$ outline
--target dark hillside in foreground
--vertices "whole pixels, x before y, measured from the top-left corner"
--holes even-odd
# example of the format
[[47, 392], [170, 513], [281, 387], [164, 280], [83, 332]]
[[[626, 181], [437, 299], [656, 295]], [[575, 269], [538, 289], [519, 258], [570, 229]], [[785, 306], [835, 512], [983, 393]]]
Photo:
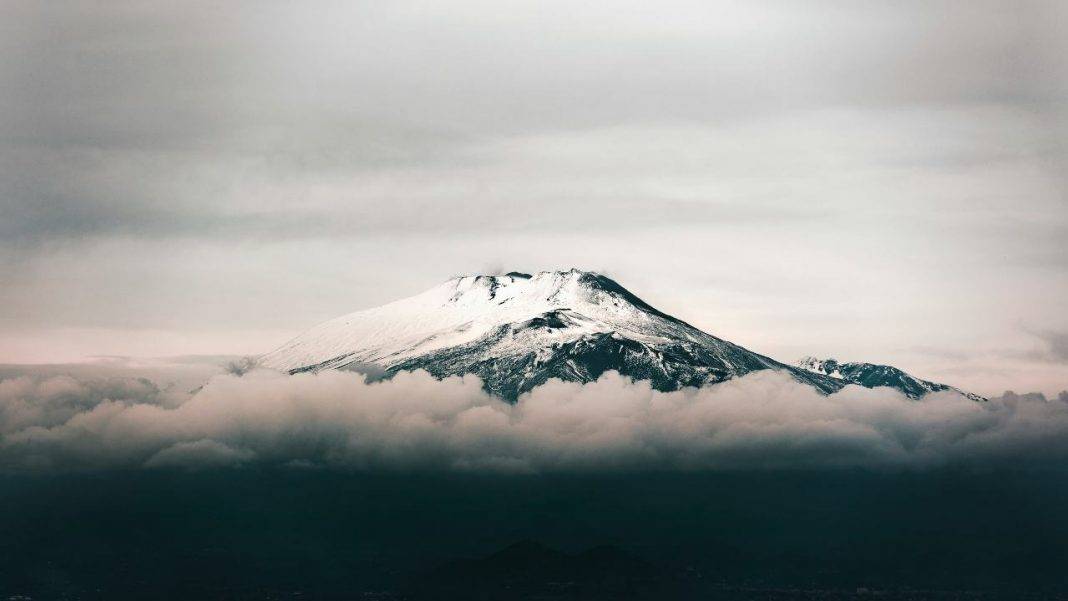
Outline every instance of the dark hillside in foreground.
[[[860, 472], [802, 472], [604, 476], [370, 476], [318, 471], [247, 471], [189, 473], [135, 472], [100, 476], [0, 477], [0, 599], [24, 594], [36, 599], [195, 599], [578, 598], [682, 598], [763, 599], [858, 598], [857, 588], [880, 592], [880, 599], [1026, 598], [1023, 593], [1050, 595], [1068, 589], [1068, 480], [1063, 473], [922, 473], [889, 475]], [[499, 597], [503, 585], [514, 597]]]

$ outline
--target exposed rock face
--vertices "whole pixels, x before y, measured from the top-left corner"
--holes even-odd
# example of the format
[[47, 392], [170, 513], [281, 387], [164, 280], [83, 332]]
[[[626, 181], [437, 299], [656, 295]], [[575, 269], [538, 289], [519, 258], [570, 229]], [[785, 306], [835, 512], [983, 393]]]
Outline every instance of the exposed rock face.
[[665, 391], [723, 381], [757, 370], [778, 369], [824, 392], [834, 392], [852, 381], [816, 371], [789, 366], [702, 331], [647, 304], [614, 281], [597, 273], [574, 270], [533, 274], [480, 275], [455, 278], [421, 294], [372, 309], [346, 315], [316, 326], [260, 359], [263, 366], [293, 373], [374, 364], [390, 373], [421, 368], [438, 377], [473, 373], [481, 378], [489, 391], [510, 401], [552, 378], [582, 382], [593, 381], [606, 371], [615, 370], [634, 379], [649, 380], [656, 389]]

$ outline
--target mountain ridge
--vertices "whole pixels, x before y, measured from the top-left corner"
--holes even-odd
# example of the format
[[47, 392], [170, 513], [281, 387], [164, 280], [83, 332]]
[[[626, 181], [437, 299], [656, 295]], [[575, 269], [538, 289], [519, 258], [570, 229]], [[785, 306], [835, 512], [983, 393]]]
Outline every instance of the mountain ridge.
[[806, 356], [798, 361], [796, 367], [824, 375], [847, 382], [871, 388], [877, 386], [890, 386], [900, 391], [910, 398], [918, 399], [932, 392], [950, 391], [956, 392], [976, 401], [986, 401], [986, 398], [959, 389], [952, 386], [918, 378], [894, 366], [861, 362], [840, 362], [833, 358], [822, 359], [812, 356]]
[[436, 377], [470, 374], [479, 375], [488, 391], [514, 403], [520, 395], [553, 378], [588, 383], [610, 369], [637, 380], [649, 380], [657, 390], [672, 390], [724, 381], [766, 368], [782, 372], [826, 394], [855, 382], [780, 362], [700, 330], [685, 321], [656, 309], [612, 279], [598, 273], [573, 269], [529, 274], [515, 271], [502, 275], [456, 276], [422, 293], [375, 308], [354, 312], [315, 326], [259, 359], [262, 366], [294, 373], [368, 364], [378, 365], [388, 374], [422, 368]]

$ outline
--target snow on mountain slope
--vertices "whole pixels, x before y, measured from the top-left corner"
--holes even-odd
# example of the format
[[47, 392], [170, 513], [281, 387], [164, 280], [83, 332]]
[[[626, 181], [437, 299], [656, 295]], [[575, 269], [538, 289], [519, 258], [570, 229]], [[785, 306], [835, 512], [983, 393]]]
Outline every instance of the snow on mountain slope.
[[815, 373], [828, 376], [843, 382], [856, 384], [870, 388], [888, 386], [897, 389], [911, 398], [917, 399], [931, 392], [951, 390], [977, 401], [986, 401], [983, 397], [962, 391], [950, 386], [917, 378], [893, 366], [857, 362], [841, 363], [833, 359], [820, 359], [810, 356], [802, 359], [796, 364], [798, 368]]
[[780, 369], [826, 393], [840, 389], [845, 383], [825, 375], [793, 368], [713, 336], [655, 309], [604, 275], [576, 270], [532, 274], [482, 275], [455, 278], [414, 297], [348, 315], [320, 324], [261, 358], [261, 365], [293, 373], [376, 363], [390, 372], [423, 368], [438, 377], [460, 374], [477, 374], [488, 390], [510, 400], [553, 377], [571, 381], [590, 382], [609, 369], [637, 379], [649, 379], [657, 390], [670, 390], [726, 380], [755, 370]]

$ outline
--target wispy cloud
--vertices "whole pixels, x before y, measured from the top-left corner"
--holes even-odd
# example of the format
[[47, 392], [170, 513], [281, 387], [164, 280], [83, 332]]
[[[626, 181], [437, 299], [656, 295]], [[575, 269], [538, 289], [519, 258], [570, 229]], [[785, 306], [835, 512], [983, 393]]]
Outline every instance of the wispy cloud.
[[1036, 359], [1064, 363], [1068, 362], [1068, 332], [1056, 330], [1030, 330], [1028, 331], [1042, 342], [1043, 348], [1039, 350], [1028, 353], [1030, 357]]

